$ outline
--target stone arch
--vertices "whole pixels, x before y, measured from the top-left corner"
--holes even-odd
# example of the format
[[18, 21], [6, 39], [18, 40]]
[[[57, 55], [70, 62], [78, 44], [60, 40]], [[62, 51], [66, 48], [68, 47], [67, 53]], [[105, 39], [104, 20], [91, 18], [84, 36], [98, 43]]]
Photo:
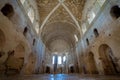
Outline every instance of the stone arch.
[[14, 10], [12, 6], [13, 5], [6, 3], [8, 4], [4, 4], [6, 5], [1, 9], [1, 11], [3, 14], [4, 15], [9, 18], [13, 16], [14, 14]]
[[27, 74], [31, 74], [35, 72], [35, 68], [36, 62], [37, 58], [36, 60], [36, 56], [32, 51], [28, 56], [28, 60], [26, 65], [23, 67], [25, 67], [24, 70], [25, 72], [23, 73]]
[[97, 70], [95, 61], [93, 52], [89, 52], [87, 55], [86, 60], [86, 65], [87, 73], [90, 74], [98, 74], [98, 71]]
[[23, 67], [24, 62], [24, 58], [18, 58], [14, 56], [15, 52], [16, 51], [12, 50], [8, 52], [8, 57], [5, 63], [6, 71], [5, 69], [5, 74], [9, 74], [9, 72], [16, 73], [14, 74], [19, 74]]
[[112, 7], [110, 11], [110, 15], [114, 18], [116, 18], [116, 19], [120, 17], [120, 7], [117, 5], [116, 5]]
[[100, 57], [99, 58], [102, 64], [104, 74], [116, 74], [118, 71], [116, 67], [116, 65], [113, 58], [112, 59], [113, 55], [113, 52], [111, 48], [112, 47], [108, 47], [110, 46], [106, 44], [102, 44], [101, 46], [100, 44], [99, 51], [99, 55]]
[[4, 32], [0, 29], [0, 48], [2, 48], [5, 44], [6, 40]]

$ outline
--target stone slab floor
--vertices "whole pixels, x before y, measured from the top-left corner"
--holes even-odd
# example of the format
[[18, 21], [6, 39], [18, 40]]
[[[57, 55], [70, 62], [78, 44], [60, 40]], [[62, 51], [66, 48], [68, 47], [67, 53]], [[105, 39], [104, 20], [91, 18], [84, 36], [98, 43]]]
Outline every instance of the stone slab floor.
[[102, 76], [98, 75], [86, 75], [72, 74], [66, 75], [68, 74], [55, 74], [57, 75], [50, 74], [52, 75], [48, 74], [45, 74], [41, 75], [31, 75], [27, 76], [29, 75], [19, 76], [20, 75], [12, 76], [1, 76], [0, 74], [0, 80], [120, 80], [120, 75], [112, 75], [106, 76], [100, 75]]

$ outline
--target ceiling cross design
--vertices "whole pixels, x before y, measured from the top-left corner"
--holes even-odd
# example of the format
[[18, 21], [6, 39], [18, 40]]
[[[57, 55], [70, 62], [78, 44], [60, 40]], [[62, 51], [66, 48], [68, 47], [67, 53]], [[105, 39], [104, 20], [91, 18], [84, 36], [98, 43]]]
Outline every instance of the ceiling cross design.
[[[61, 52], [66, 51], [73, 50], [73, 47], [74, 49], [78, 41], [81, 37], [81, 31], [80, 22], [82, 15], [81, 16], [82, 12], [83, 6], [85, 2], [85, 0], [37, 0], [38, 9], [40, 16], [40, 21], [41, 25], [40, 27], [39, 34], [43, 42], [47, 48], [48, 51], [52, 51], [52, 52], [56, 51]], [[76, 36], [78, 40], [76, 41], [75, 35]]]
[[79, 28], [81, 28], [78, 22], [75, 17], [66, 5], [64, 4], [65, 0], [58, 0], [59, 3], [54, 7], [44, 20], [40, 28], [40, 34], [42, 29], [43, 28], [48, 20], [55, 11], [61, 6], [63, 6], [63, 7], [68, 13], [71, 18], [72, 18], [75, 23], [77, 27], [80, 32], [81, 35], [81, 29]]

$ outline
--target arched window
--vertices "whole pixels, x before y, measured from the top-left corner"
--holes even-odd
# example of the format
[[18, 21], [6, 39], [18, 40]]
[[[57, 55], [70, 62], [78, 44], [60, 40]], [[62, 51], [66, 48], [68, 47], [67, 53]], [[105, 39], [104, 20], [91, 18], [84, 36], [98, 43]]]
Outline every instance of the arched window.
[[66, 56], [63, 56], [63, 62], [67, 61], [66, 60]]
[[20, 0], [21, 3], [24, 4], [25, 0]]
[[95, 37], [98, 37], [99, 35], [98, 31], [95, 27], [94, 32]]
[[28, 28], [26, 26], [24, 29], [23, 35], [24, 34], [25, 37], [27, 32], [28, 32]]
[[86, 41], [87, 45], [89, 45], [89, 41], [87, 37]]
[[88, 18], [89, 25], [91, 22], [92, 22], [95, 17], [95, 13], [92, 11], [90, 11], [87, 16]]
[[74, 35], [76, 42], [78, 42], [78, 38], [76, 34], [74, 34]]
[[34, 12], [33, 8], [30, 8], [28, 12], [28, 15], [32, 23], [33, 23], [34, 19]]
[[38, 34], [39, 32], [39, 25], [40, 24], [36, 23], [35, 29]]
[[120, 7], [117, 5], [116, 5], [112, 7], [110, 11], [110, 13], [112, 17], [117, 19], [118, 18], [120, 17]]
[[83, 35], [85, 33], [87, 29], [86, 30], [86, 25], [85, 22], [82, 26]]
[[1, 11], [3, 14], [4, 15], [8, 17], [9, 19], [12, 15], [13, 17], [14, 11], [14, 10], [12, 6], [13, 5], [8, 4], [4, 4], [6, 5], [1, 9]]
[[53, 56], [52, 59], [52, 64], [55, 64], [55, 56]]
[[107, 0], [97, 0], [97, 1], [101, 7], [105, 2]]
[[33, 41], [33, 45], [35, 45], [36, 40], [34, 38]]
[[61, 56], [58, 56], [58, 64], [62, 64], [62, 60]]

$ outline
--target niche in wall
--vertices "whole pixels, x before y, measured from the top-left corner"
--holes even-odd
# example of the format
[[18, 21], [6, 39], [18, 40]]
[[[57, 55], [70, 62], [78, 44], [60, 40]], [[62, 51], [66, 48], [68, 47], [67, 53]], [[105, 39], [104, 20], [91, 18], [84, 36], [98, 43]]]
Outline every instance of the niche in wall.
[[8, 17], [9, 18], [13, 16], [14, 14], [14, 10], [12, 6], [13, 5], [8, 4], [4, 4], [6, 5], [1, 9], [1, 11], [3, 14], [4, 15]]

